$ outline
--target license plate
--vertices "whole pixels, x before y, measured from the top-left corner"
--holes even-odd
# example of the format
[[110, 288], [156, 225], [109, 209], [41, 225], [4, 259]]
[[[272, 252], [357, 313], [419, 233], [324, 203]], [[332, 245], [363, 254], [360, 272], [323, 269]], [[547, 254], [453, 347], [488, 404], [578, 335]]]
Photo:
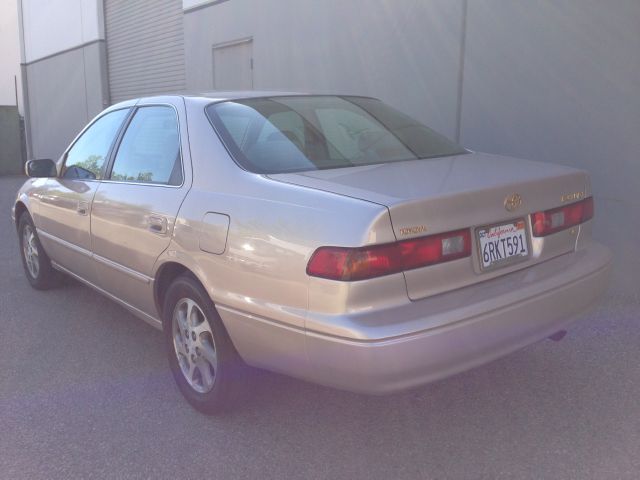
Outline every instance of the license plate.
[[476, 230], [482, 269], [483, 270], [491, 269], [501, 267], [527, 258], [529, 254], [527, 239], [526, 225], [524, 220], [520, 219], [512, 222], [486, 227], [482, 227]]

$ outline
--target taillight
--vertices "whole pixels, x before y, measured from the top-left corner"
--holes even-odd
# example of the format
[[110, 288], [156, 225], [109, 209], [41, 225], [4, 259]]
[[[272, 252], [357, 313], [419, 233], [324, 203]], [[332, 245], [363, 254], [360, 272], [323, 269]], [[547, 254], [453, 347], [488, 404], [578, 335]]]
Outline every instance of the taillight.
[[314, 252], [307, 266], [307, 274], [311, 276], [343, 281], [352, 281], [368, 279], [414, 269], [467, 257], [471, 255], [471, 235], [469, 229], [456, 231], [388, 244], [357, 248], [339, 247], [321, 247]]
[[402, 265], [400, 259], [400, 253], [395, 244], [384, 245], [362, 248], [328, 247], [321, 247], [315, 251], [307, 266], [307, 275], [345, 281], [359, 280], [396, 273], [402, 270]]
[[533, 236], [538, 237], [542, 237], [567, 229], [585, 222], [593, 218], [594, 214], [594, 208], [593, 197], [565, 206], [552, 209], [546, 211], [533, 213], [531, 216]]

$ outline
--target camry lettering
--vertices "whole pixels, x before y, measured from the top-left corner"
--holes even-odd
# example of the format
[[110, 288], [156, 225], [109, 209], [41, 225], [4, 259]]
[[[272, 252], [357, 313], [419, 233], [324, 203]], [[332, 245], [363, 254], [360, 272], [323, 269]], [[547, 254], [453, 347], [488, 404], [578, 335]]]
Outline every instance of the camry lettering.
[[575, 192], [565, 195], [561, 196], [561, 202], [564, 203], [571, 201], [575, 201], [584, 199], [586, 195], [585, 192]]

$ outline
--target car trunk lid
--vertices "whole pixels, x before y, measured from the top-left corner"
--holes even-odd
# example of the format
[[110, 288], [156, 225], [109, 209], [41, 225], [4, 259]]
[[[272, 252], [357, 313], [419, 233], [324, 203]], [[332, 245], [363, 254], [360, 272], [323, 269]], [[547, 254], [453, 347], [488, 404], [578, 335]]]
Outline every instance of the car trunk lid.
[[[349, 168], [271, 175], [273, 179], [348, 196], [384, 205], [388, 208], [396, 239], [402, 240], [471, 227], [474, 246], [472, 257], [404, 272], [410, 299], [417, 299], [457, 288], [510, 272], [573, 250], [577, 232], [566, 231], [543, 239], [531, 237], [529, 214], [559, 206], [574, 194], [581, 197], [590, 195], [587, 175], [583, 171], [561, 166], [480, 153], [471, 153], [425, 160], [417, 160]], [[504, 223], [521, 219], [526, 221], [530, 255], [527, 260], [489, 271], [483, 271], [478, 253], [478, 240], [475, 233], [479, 227]], [[518, 205], [508, 204], [516, 194], [522, 202]]]

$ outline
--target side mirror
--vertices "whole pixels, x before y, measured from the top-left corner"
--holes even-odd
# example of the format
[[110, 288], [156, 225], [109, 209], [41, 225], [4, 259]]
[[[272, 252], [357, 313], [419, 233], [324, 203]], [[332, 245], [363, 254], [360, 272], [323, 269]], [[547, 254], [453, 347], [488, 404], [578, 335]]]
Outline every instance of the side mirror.
[[25, 167], [25, 171], [28, 176], [34, 178], [42, 178], [57, 177], [57, 170], [56, 165], [53, 160], [49, 159], [36, 159], [27, 161]]

